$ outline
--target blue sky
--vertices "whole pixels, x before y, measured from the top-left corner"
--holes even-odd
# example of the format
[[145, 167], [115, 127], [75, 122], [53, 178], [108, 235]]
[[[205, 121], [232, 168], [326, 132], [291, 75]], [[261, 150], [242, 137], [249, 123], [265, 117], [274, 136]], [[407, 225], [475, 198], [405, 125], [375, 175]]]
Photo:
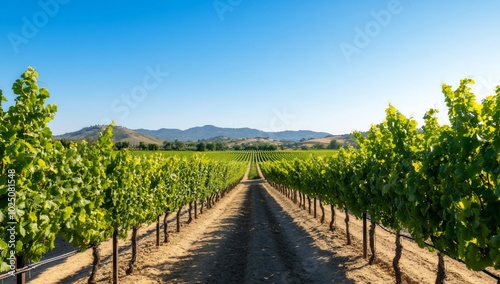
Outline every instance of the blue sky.
[[40, 74], [40, 84], [51, 92], [50, 102], [58, 105], [58, 112], [50, 127], [55, 135], [114, 120], [117, 124], [131, 128], [187, 128], [209, 124], [225, 127], [249, 127], [271, 131], [308, 129], [339, 134], [368, 129], [370, 125], [384, 120], [384, 109], [391, 103], [403, 113], [420, 121], [426, 110], [432, 107], [441, 109], [440, 119], [445, 123], [446, 111], [440, 84], [446, 83], [456, 87], [462, 78], [471, 77], [476, 80], [475, 91], [480, 98], [493, 93], [494, 87], [500, 84], [500, 37], [498, 37], [500, 2], [491, 0], [478, 2], [458, 0], [433, 1], [401, 0], [378, 1], [318, 0], [225, 0], [105, 1], [41, 0], [21, 5], [5, 0], [0, 5], [0, 88], [12, 103], [11, 85], [28, 66], [34, 66]]

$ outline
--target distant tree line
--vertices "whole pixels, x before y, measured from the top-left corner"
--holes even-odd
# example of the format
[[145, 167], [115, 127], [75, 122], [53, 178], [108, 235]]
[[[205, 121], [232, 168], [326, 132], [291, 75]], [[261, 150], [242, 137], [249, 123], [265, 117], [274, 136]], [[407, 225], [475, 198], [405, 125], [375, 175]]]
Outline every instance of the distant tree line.
[[277, 150], [278, 148], [278, 146], [268, 143], [256, 142], [258, 143], [247, 143], [249, 144], [243, 143], [239, 145], [234, 145], [233, 148], [235, 150]]
[[[331, 140], [330, 144], [326, 145], [326, 144], [317, 143], [310, 147], [304, 146], [301, 147], [299, 143], [295, 141], [281, 141], [280, 145], [264, 142], [256, 141], [258, 142], [243, 143], [239, 144], [232, 141], [209, 141], [203, 140], [186, 142], [178, 140], [173, 141], [165, 141], [161, 144], [140, 142], [139, 144], [131, 144], [130, 142], [124, 141], [116, 142], [114, 146], [116, 150], [129, 149], [133, 150], [152, 151], [164, 150], [167, 151], [171, 150], [174, 151], [213, 151], [236, 150], [274, 150], [290, 148], [300, 148], [305, 150], [310, 149], [339, 149], [345, 146], [345, 143], [341, 143], [336, 140]], [[65, 139], [58, 139], [64, 147], [69, 148], [71, 143], [76, 143], [76, 141]], [[94, 144], [95, 140], [91, 139], [86, 142]]]
[[278, 146], [270, 143], [258, 142], [251, 143], [233, 144], [232, 145], [228, 142], [220, 141], [201, 141], [195, 142], [191, 141], [189, 142], [185, 142], [178, 140], [173, 141], [164, 141], [162, 145], [154, 144], [147, 144], [142, 142], [136, 147], [134, 147], [128, 143], [122, 142], [117, 142], [114, 147], [118, 150], [126, 148], [136, 149], [141, 150], [147, 150], [152, 151], [163, 150], [170, 151], [168, 150], [179, 151], [214, 151], [237, 150], [277, 150]]

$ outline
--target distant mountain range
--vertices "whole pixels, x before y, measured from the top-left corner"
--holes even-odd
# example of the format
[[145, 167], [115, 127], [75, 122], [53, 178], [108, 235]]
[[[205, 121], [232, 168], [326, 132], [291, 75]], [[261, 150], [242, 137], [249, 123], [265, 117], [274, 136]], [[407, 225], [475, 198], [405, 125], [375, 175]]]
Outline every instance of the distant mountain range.
[[[201, 127], [195, 127], [184, 130], [163, 128], [158, 130], [138, 129], [133, 130], [123, 127], [118, 126], [114, 128], [114, 142], [127, 141], [133, 144], [138, 144], [139, 142], [161, 144], [165, 140], [171, 141], [178, 140], [187, 142], [190, 141], [207, 140], [216, 137], [241, 138], [248, 138], [265, 137], [276, 140], [287, 140], [298, 141], [302, 139], [321, 138], [331, 135], [325, 132], [316, 132], [308, 130], [269, 132], [265, 132], [260, 130], [248, 128], [223, 128], [210, 125], [206, 125]], [[99, 138], [99, 133], [103, 131], [106, 126], [90, 126], [82, 129], [78, 131], [55, 136], [56, 139], [83, 140], [94, 140]]]
[[176, 139], [183, 141], [195, 141], [208, 139], [216, 137], [241, 138], [246, 138], [267, 137], [276, 140], [289, 140], [298, 141], [302, 139], [317, 138], [322, 138], [331, 134], [324, 132], [316, 132], [308, 130], [289, 131], [271, 132], [265, 132], [260, 130], [249, 128], [223, 128], [210, 125], [206, 125], [201, 127], [195, 127], [185, 130], [161, 128], [157, 130], [135, 129], [136, 132], [146, 134], [160, 139], [172, 141]]

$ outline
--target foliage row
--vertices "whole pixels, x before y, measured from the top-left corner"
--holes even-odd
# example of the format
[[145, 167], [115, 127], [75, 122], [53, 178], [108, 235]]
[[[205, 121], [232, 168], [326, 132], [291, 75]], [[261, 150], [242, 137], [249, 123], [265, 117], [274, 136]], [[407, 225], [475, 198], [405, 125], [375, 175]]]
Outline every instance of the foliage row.
[[[112, 126], [102, 133], [95, 146], [84, 141], [66, 148], [58, 141], [54, 142], [47, 124], [55, 115], [56, 106], [44, 104], [50, 93], [37, 85], [38, 74], [33, 68], [29, 68], [13, 85], [13, 90], [17, 97], [14, 104], [7, 111], [3, 111], [1, 103], [7, 99], [0, 93], [0, 271], [10, 270], [10, 255], [21, 256], [27, 261], [38, 261], [44, 253], [53, 248], [56, 235], [61, 235], [73, 245], [84, 249], [90, 245], [96, 245], [110, 238], [115, 229], [125, 238], [129, 227], [152, 223], [165, 212], [174, 210], [196, 200], [204, 200], [209, 196], [227, 188], [241, 179], [246, 169], [246, 163], [217, 160], [200, 156], [186, 157], [137, 157], [126, 151], [113, 152]], [[15, 226], [15, 234], [10, 234], [8, 229]], [[15, 192], [14, 199], [10, 198], [9, 190]]]
[[407, 228], [420, 246], [425, 246], [424, 242], [430, 241], [436, 249], [464, 262], [470, 269], [481, 270], [490, 266], [500, 269], [500, 86], [496, 91], [496, 95], [487, 97], [479, 104], [468, 86], [474, 82], [466, 78], [455, 91], [448, 84], [443, 87], [450, 125], [439, 125], [436, 116], [436, 110], [432, 109], [426, 113], [423, 127], [418, 130], [416, 121], [403, 115], [392, 106], [387, 107], [385, 121], [371, 127], [365, 136], [355, 133], [360, 149], [342, 149], [335, 155], [305, 159], [285, 160], [261, 163], [261, 169], [268, 180], [302, 192], [311, 197], [318, 196], [324, 201], [342, 208], [347, 208], [358, 217], [367, 212], [376, 222], [392, 228], [396, 231]]

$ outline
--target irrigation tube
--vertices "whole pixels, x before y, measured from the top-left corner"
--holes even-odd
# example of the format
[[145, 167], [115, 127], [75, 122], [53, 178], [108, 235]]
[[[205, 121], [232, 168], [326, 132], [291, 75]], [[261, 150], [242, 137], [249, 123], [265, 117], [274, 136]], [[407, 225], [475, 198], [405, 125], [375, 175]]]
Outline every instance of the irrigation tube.
[[80, 252], [80, 250], [75, 250], [70, 252], [51, 258], [32, 264], [26, 266], [13, 272], [10, 272], [0, 275], [0, 280], [6, 279], [14, 276], [21, 273], [28, 272], [36, 268], [55, 261], [67, 258]]
[[[500, 276], [496, 274], [485, 269], [481, 271], [499, 282], [500, 280]], [[394, 232], [393, 232], [385, 227], [377, 223], [375, 224], [385, 231], [394, 235]], [[400, 234], [400, 236], [412, 241], [415, 239], [410, 236], [404, 234]], [[458, 259], [456, 259], [450, 256], [445, 252], [440, 251], [440, 253], [441, 253], [449, 257], [462, 263], [464, 263], [464, 262]], [[426, 243], [424, 244], [435, 249], [435, 247], [431, 244], [427, 242], [423, 242]], [[371, 218], [367, 217], [367, 219], [371, 221]]]

